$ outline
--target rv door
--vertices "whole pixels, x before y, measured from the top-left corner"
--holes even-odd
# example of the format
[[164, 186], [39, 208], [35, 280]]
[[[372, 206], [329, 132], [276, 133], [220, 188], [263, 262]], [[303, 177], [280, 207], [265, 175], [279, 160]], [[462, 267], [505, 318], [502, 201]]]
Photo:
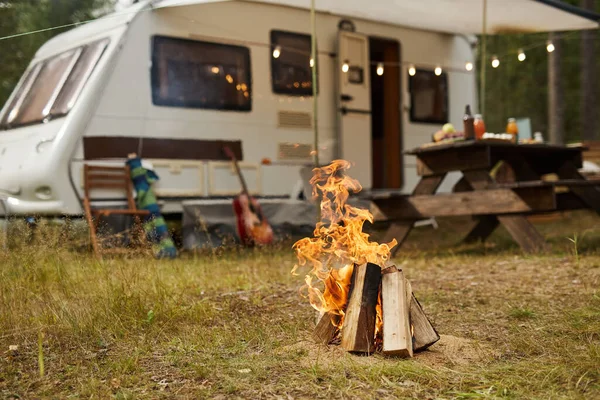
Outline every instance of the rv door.
[[339, 156], [343, 159], [351, 162], [353, 166], [349, 175], [358, 180], [365, 190], [371, 188], [372, 173], [371, 138], [371, 110], [370, 87], [370, 74], [368, 36], [341, 30], [338, 35], [338, 117]]

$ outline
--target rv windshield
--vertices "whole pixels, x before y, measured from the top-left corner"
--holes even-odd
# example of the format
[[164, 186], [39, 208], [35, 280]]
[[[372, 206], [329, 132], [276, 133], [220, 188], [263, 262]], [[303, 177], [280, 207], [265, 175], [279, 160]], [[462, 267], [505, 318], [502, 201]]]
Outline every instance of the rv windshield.
[[17, 90], [0, 123], [0, 129], [10, 129], [20, 126], [49, 121], [51, 119], [66, 115], [72, 108], [108, 43], [108, 39], [103, 39], [65, 52], [35, 64], [30, 69]]

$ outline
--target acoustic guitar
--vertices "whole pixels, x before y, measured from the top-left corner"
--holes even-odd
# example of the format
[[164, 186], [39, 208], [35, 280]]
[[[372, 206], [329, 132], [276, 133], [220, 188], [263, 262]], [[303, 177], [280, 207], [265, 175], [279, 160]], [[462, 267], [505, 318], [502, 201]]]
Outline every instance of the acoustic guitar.
[[273, 239], [273, 232], [271, 227], [267, 221], [258, 202], [249, 194], [245, 180], [239, 167], [238, 162], [233, 151], [226, 145], [223, 149], [226, 155], [232, 159], [237, 174], [240, 180], [242, 191], [239, 195], [234, 198], [233, 205], [236, 216], [237, 230], [241, 242], [249, 246], [257, 244], [264, 245], [272, 243]]

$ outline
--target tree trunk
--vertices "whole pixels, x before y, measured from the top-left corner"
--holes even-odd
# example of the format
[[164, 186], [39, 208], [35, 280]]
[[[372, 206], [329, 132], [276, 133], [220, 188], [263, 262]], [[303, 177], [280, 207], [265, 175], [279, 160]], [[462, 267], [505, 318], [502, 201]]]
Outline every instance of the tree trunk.
[[[598, 129], [598, 121], [596, 113], [597, 109], [597, 98], [596, 91], [597, 85], [595, 69], [595, 37], [597, 34], [597, 30], [586, 30], [582, 32], [581, 43], [581, 90], [580, 115], [582, 134], [582, 140], [593, 140], [599, 138]], [[581, 0], [581, 7], [590, 10], [594, 11], [594, 0]]]
[[554, 46], [554, 51], [548, 54], [548, 99], [549, 103], [548, 112], [549, 137], [552, 144], [564, 144], [564, 100], [563, 87], [561, 77], [561, 61], [562, 45], [559, 34], [555, 33], [550, 33], [549, 38], [552, 42]]

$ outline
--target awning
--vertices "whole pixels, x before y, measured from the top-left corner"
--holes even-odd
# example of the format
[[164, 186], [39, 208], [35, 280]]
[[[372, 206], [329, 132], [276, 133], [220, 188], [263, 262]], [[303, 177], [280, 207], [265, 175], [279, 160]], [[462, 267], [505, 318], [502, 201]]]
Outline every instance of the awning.
[[[359, 18], [420, 29], [450, 33], [477, 34], [482, 33], [483, 0], [315, 0], [317, 11], [330, 13], [353, 18]], [[595, 29], [599, 28], [600, 15], [570, 5], [558, 0], [487, 0], [487, 34], [565, 31]], [[311, 0], [247, 0], [306, 9], [310, 8]], [[159, 0], [153, 7], [168, 7], [228, 0]]]

